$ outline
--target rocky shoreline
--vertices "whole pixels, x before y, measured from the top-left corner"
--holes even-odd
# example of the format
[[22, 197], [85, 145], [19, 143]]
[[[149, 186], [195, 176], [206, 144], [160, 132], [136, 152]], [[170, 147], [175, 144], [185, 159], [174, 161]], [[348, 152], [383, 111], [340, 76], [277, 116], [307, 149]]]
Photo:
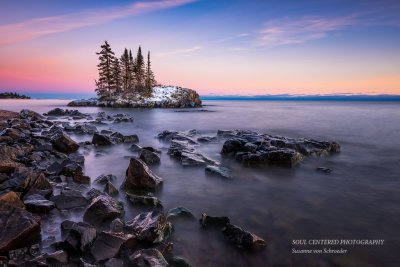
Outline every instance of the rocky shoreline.
[[202, 107], [202, 103], [199, 95], [195, 90], [172, 86], [158, 86], [153, 88], [153, 95], [146, 97], [140, 94], [125, 96], [114, 96], [109, 99], [100, 99], [96, 98], [76, 100], [69, 102], [68, 106], [74, 107], [93, 106], [119, 108], [189, 108]]
[[[163, 179], [152, 172], [151, 165], [160, 162], [159, 151], [151, 147], [140, 147], [137, 143], [140, 139], [136, 134], [128, 135], [105, 130], [98, 132], [96, 124], [128, 122], [132, 123], [135, 119], [124, 114], [108, 115], [100, 111], [96, 117], [73, 110], [65, 110], [57, 108], [42, 115], [26, 109], [18, 113], [0, 110], [0, 263], [11, 266], [190, 266], [189, 261], [173, 255], [173, 244], [169, 240], [173, 232], [173, 221], [178, 218], [194, 219], [194, 215], [184, 207], [177, 207], [165, 212], [161, 202], [152, 192], [163, 183]], [[130, 144], [132, 151], [136, 151], [139, 156], [131, 158], [121, 188], [116, 188], [114, 184], [116, 177], [111, 174], [102, 175], [94, 179], [84, 175], [85, 156], [80, 151], [94, 148], [111, 146], [117, 143]], [[211, 142], [213, 138], [199, 137], [194, 141], [197, 131], [191, 130], [186, 132], [166, 131], [159, 134], [159, 138], [171, 144], [168, 154], [181, 160], [183, 166], [204, 166], [206, 171], [228, 179], [232, 176], [229, 169], [196, 149], [199, 142]], [[204, 213], [199, 220], [204, 229], [217, 227], [225, 238], [240, 249], [257, 250], [265, 246], [266, 242], [255, 234], [231, 223], [228, 217], [213, 217]], [[148, 211], [139, 213], [131, 220], [124, 221], [124, 205], [115, 197], [123, 194], [130, 203], [147, 207]], [[92, 135], [92, 141], [77, 143], [69, 137], [68, 132]], [[73, 221], [71, 215], [78, 210], [82, 215], [81, 221]], [[93, 188], [91, 184], [104, 186], [103, 192]], [[67, 117], [75, 123], [60, 120]], [[61, 239], [57, 238], [55, 233], [61, 231]], [[84, 122], [74, 121], [84, 119]], [[61, 218], [61, 223], [56, 222]]]

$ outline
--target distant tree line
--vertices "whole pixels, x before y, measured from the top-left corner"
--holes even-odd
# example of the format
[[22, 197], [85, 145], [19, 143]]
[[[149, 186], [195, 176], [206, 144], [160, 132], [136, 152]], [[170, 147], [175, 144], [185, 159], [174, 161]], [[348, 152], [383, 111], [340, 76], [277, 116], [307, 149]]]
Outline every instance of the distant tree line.
[[152, 88], [156, 83], [155, 77], [151, 68], [150, 51], [147, 55], [147, 60], [146, 62], [142, 54], [141, 47], [138, 48], [135, 58], [133, 57], [132, 52], [126, 48], [120, 58], [116, 57], [109, 44], [106, 40], [105, 42], [101, 47], [101, 51], [96, 53], [99, 57], [99, 64], [97, 65], [99, 73], [99, 78], [95, 81], [96, 85], [96, 93], [101, 97], [110, 97], [118, 95], [126, 96], [127, 94], [134, 93], [139, 93], [146, 96], [150, 96], [152, 92]]
[[10, 98], [17, 99], [30, 99], [30, 97], [28, 96], [19, 94], [15, 92], [3, 92], [5, 93], [0, 93], [0, 99], [12, 99]]

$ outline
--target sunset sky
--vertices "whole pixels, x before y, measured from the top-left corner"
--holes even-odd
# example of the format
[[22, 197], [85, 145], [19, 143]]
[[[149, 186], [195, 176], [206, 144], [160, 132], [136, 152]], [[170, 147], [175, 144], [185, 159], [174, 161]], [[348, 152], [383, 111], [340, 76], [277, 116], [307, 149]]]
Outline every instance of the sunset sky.
[[15, 0], [0, 2], [0, 91], [15, 91], [29, 93], [94, 93], [94, 81], [97, 77], [97, 50], [106, 39], [119, 57], [125, 47], [135, 51], [140, 44], [144, 52], [151, 51], [153, 68], [158, 82], [196, 89], [201, 95], [317, 94], [351, 93], [356, 94], [400, 94], [400, 1], [348, 1], [334, 1], [302, 0], [290, 1], [200, 0], [120, 1], [92, 0], [88, 1], [74, 0], [63, 1], [45, 0]]

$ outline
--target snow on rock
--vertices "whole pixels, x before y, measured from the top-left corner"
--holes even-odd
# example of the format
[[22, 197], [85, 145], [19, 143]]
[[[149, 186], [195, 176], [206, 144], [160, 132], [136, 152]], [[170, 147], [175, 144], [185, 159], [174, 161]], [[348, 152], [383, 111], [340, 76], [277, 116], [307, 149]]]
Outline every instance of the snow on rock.
[[144, 96], [138, 93], [123, 96], [123, 95], [114, 96], [110, 99], [104, 100], [100, 100], [93, 98], [86, 100], [75, 100], [69, 103], [68, 106], [91, 106], [114, 107], [123, 107], [146, 108], [176, 108], [197, 107], [201, 107], [201, 101], [199, 96], [196, 91], [190, 89], [173, 86], [157, 86], [153, 88], [152, 96]]

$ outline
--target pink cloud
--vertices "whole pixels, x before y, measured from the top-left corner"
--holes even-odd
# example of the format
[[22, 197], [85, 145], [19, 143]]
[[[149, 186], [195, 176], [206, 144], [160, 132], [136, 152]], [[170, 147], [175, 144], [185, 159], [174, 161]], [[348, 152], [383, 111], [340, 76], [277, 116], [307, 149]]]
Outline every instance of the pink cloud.
[[350, 16], [335, 18], [323, 18], [312, 16], [303, 17], [299, 19], [295, 19], [287, 17], [279, 19], [271, 20], [265, 24], [265, 28], [256, 32], [258, 36], [256, 40], [258, 45], [273, 46], [304, 43], [308, 41], [322, 38], [328, 35], [328, 33], [333, 31], [342, 30], [354, 24], [357, 15], [350, 15]]
[[33, 19], [18, 23], [5, 25], [0, 26], [0, 45], [11, 44], [34, 39], [45, 35], [68, 31], [74, 29], [98, 24], [106, 22], [114, 19], [126, 17], [156, 10], [165, 9], [174, 7], [197, 1], [198, 0], [161, 0], [163, 1], [151, 2], [137, 2], [127, 6], [105, 9], [98, 9], [88, 10], [57, 16], [38, 18]]

